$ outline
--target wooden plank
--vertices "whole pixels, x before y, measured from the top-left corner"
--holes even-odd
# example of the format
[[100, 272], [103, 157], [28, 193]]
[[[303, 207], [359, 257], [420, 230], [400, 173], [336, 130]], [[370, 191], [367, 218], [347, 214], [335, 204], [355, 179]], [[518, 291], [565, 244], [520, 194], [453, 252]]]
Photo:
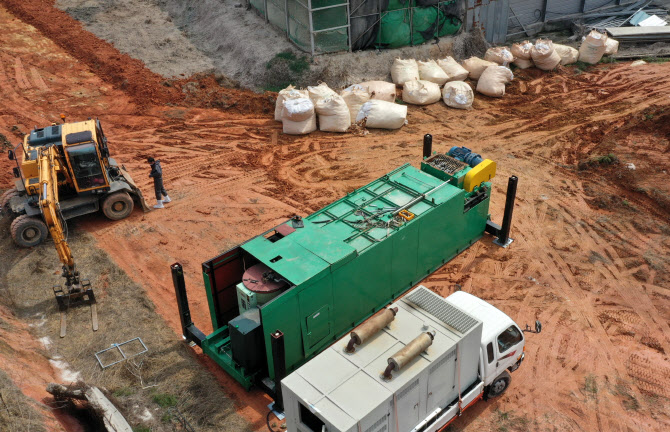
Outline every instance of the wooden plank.
[[662, 36], [670, 35], [670, 26], [654, 26], [652, 27], [610, 27], [606, 28], [607, 32], [614, 37], [629, 36], [643, 36], [664, 35]]

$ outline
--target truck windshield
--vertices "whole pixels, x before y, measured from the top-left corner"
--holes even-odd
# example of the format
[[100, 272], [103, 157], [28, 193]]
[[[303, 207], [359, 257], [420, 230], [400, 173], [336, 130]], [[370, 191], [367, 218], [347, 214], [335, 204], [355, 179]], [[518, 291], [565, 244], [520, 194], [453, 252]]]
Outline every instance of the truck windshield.
[[74, 176], [80, 189], [85, 190], [105, 186], [106, 182], [95, 147], [93, 143], [90, 143], [67, 147], [68, 156], [73, 170]]
[[511, 326], [501, 334], [497, 339], [499, 351], [501, 353], [503, 353], [520, 342], [523, 338], [522, 334], [519, 329], [515, 326]]

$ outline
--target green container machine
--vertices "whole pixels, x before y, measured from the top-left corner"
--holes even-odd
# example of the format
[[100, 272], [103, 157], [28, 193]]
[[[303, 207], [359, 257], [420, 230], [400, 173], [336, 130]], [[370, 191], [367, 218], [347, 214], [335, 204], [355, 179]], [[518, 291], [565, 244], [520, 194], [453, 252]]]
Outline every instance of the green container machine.
[[254, 385], [261, 387], [281, 403], [279, 381], [363, 321], [400, 296], [488, 232], [496, 236], [504, 247], [512, 240], [508, 238], [517, 177], [510, 177], [505, 215], [502, 227], [490, 222], [489, 205], [492, 178], [495, 174], [495, 164], [463, 148], [454, 148], [447, 154], [431, 154], [432, 138], [428, 134], [424, 139], [424, 158], [419, 169], [406, 164], [303, 219], [297, 216], [204, 263], [203, 274], [214, 332], [206, 336], [192, 323], [186, 296], [182, 266], [178, 263], [171, 266], [184, 335], [187, 340], [200, 346], [205, 353], [247, 389]]

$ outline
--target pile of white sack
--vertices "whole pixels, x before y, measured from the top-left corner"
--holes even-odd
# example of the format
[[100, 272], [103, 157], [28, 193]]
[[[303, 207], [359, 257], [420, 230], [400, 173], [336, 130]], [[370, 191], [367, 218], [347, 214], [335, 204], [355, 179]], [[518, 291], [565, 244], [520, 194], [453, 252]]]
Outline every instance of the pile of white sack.
[[427, 105], [439, 102], [441, 98], [447, 106], [460, 109], [471, 109], [474, 98], [473, 90], [464, 80], [468, 78], [470, 72], [450, 56], [443, 59], [422, 61], [411, 59], [395, 59], [391, 69], [391, 74], [394, 84], [402, 88], [402, 101], [407, 104], [418, 105]]
[[[487, 50], [483, 59], [471, 57], [459, 63], [451, 57], [435, 60], [395, 59], [391, 68], [392, 82], [378, 81], [369, 81], [349, 86], [338, 93], [323, 83], [300, 90], [290, 86], [280, 91], [277, 98], [275, 110], [275, 120], [282, 122], [284, 134], [307, 134], [316, 130], [332, 132], [347, 132], [351, 126], [364, 120], [366, 128], [398, 129], [407, 123], [407, 104], [426, 105], [437, 103], [441, 99], [448, 107], [460, 109], [471, 109], [474, 101], [473, 87], [464, 80], [469, 79], [475, 82], [475, 91], [490, 97], [504, 97], [507, 85], [515, 78], [509, 66], [513, 64], [520, 69], [535, 67], [541, 70], [550, 71], [561, 65], [570, 65], [579, 61], [592, 64], [598, 63], [604, 55], [614, 55], [618, 50], [619, 42], [594, 30], [584, 38], [579, 50], [569, 46], [556, 44], [547, 39], [538, 39], [533, 43], [529, 41], [515, 43], [510, 47], [492, 47]], [[396, 87], [402, 88], [402, 100], [405, 104], [396, 103]]]
[[282, 122], [284, 134], [301, 135], [308, 134], [318, 129], [327, 132], [347, 132], [352, 124], [365, 120], [365, 127], [370, 128], [397, 129], [406, 124], [407, 106], [395, 103], [396, 95], [396, 86], [392, 83], [381, 81], [369, 81], [350, 86], [337, 93], [324, 82], [316, 86], [308, 86], [307, 90], [297, 90], [292, 85], [280, 91], [277, 98], [275, 110], [275, 120]]

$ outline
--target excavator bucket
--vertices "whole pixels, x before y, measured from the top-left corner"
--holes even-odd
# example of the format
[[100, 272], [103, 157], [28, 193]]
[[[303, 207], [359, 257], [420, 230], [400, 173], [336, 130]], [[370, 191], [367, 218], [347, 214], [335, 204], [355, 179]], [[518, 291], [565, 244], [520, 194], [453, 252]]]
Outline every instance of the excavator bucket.
[[67, 312], [69, 308], [81, 305], [90, 305], [92, 326], [93, 332], [98, 330], [97, 303], [89, 280], [81, 280], [81, 285], [76, 289], [72, 290], [64, 289], [60, 286], [54, 286], [53, 289], [59, 307], [60, 315], [60, 338], [66, 337], [67, 321]]
[[141, 191], [137, 186], [129, 173], [124, 166], [119, 167], [119, 171], [133, 191], [134, 194], [137, 198], [143, 208], [144, 212], [148, 212], [152, 210], [151, 209], [146, 202]]

